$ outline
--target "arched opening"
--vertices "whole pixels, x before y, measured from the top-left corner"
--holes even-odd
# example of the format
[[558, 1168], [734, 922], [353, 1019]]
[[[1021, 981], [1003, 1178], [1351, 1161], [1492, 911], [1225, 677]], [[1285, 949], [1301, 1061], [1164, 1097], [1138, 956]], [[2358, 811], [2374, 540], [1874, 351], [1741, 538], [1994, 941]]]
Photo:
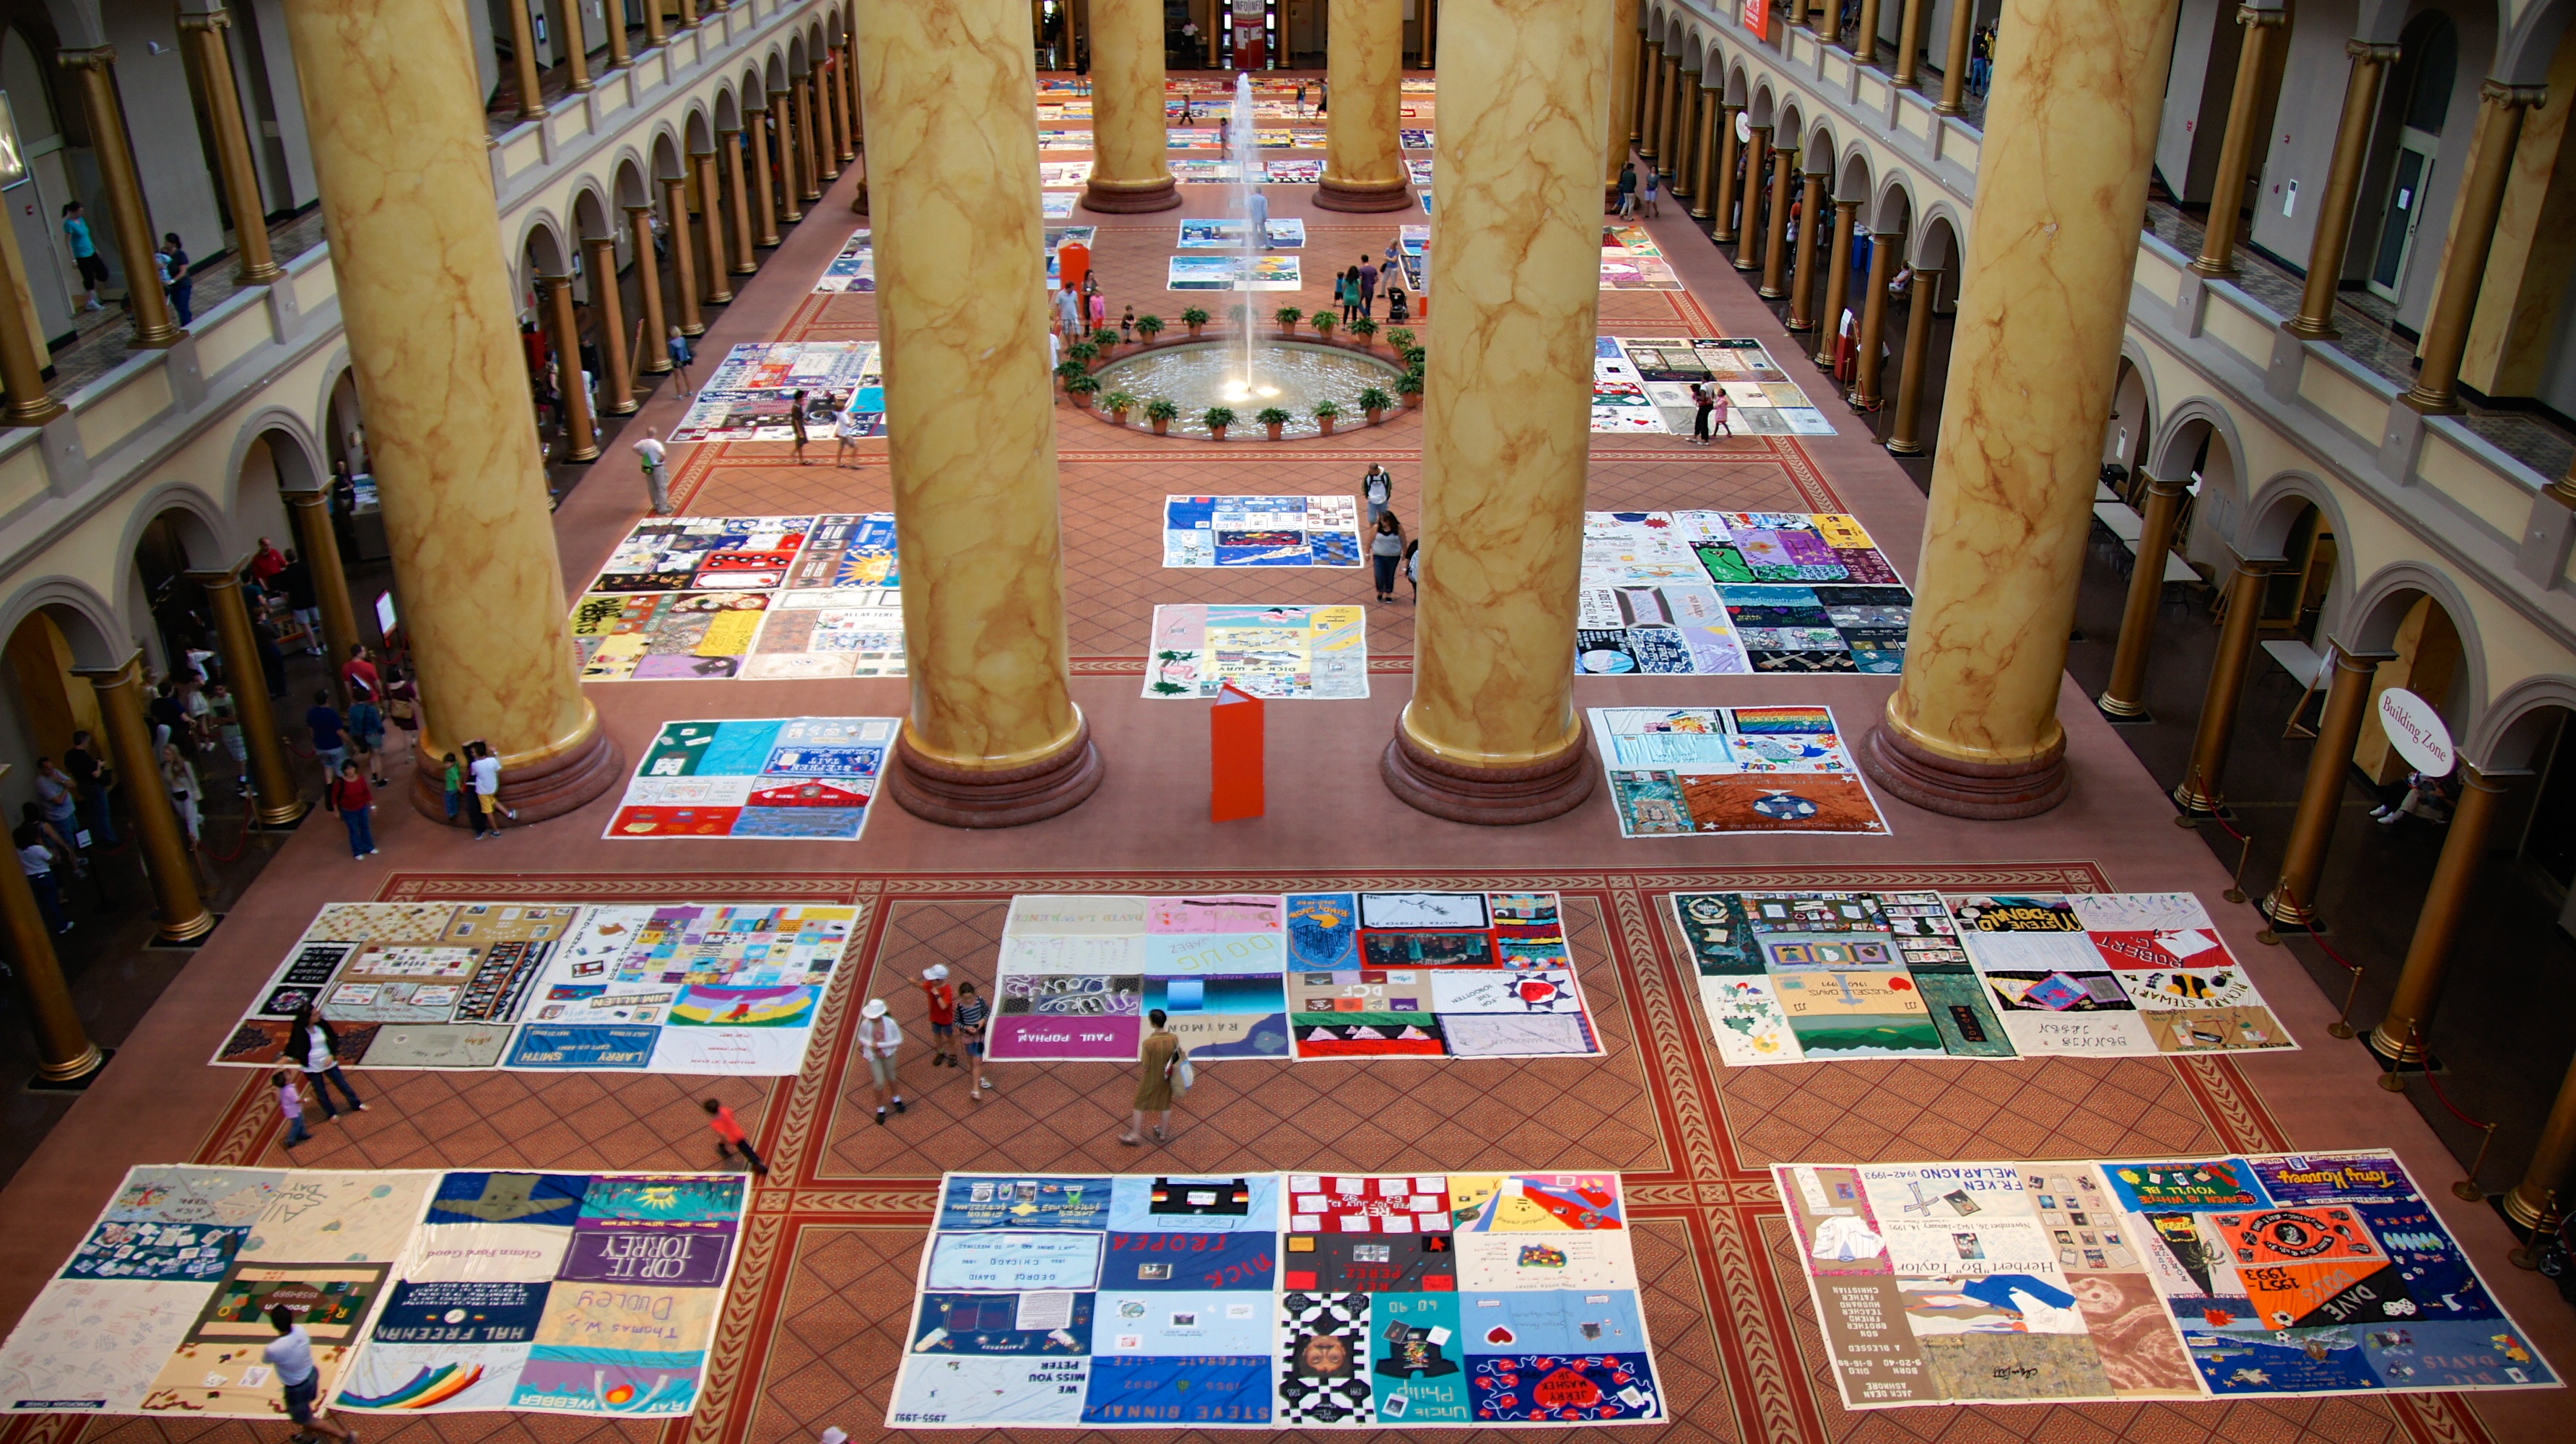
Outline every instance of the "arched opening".
[[2154, 424], [2144, 372], [2125, 355], [2120, 359], [2111, 412], [2106, 422], [2102, 458], [2105, 468], [2117, 467], [2122, 475], [2112, 484], [2125, 487], [2141, 468], [2148, 439], [2153, 434]]
[[30, 611], [10, 634], [0, 664], [14, 706], [0, 709], [0, 722], [17, 735], [0, 738], [13, 757], [26, 759], [25, 775], [13, 768], [8, 813], [14, 824], [25, 804], [37, 795], [32, 775], [36, 758], [43, 758], [60, 765], [78, 733], [99, 731], [100, 714], [95, 692], [88, 680], [74, 675], [74, 668], [105, 664], [113, 660], [107, 638], [90, 619], [65, 605], [45, 605]]
[[2457, 736], [2464, 732], [2476, 700], [2466, 643], [2460, 626], [2441, 600], [2428, 591], [2402, 587], [2379, 598], [2350, 630], [2351, 644], [2362, 652], [2385, 651], [2395, 655], [2377, 665], [2352, 763], [2367, 781], [2384, 786], [2404, 778], [2411, 766], [2392, 743], [2380, 719], [2378, 696], [2391, 688], [2403, 688], [2426, 701]]
[[158, 512], [136, 536], [131, 555], [133, 580], [148, 628], [142, 636], [147, 668], [162, 678], [185, 678], [202, 667], [202, 657], [216, 652], [212, 615], [202, 588], [188, 573], [223, 569], [237, 559], [226, 554], [226, 545], [199, 513], [181, 505]]
[[2422, 325], [2455, 195], [2467, 165], [2480, 73], [2475, 57], [2492, 46], [2492, 19], [2427, 9], [2412, 18], [2401, 33], [2401, 54], [2385, 85], [2356, 217], [2351, 263], [2368, 294], [2395, 307], [2397, 323], [2411, 328]]
[[[2333, 588], [2339, 561], [2339, 543], [2331, 517], [2304, 499], [2292, 498], [2282, 504], [2290, 513], [2257, 530], [2278, 538], [2278, 554], [2288, 561], [2264, 580], [2256, 626], [2267, 636], [2284, 636], [2322, 651], [2321, 626]], [[2269, 549], [2258, 541], [2253, 550], [2261, 552]]]

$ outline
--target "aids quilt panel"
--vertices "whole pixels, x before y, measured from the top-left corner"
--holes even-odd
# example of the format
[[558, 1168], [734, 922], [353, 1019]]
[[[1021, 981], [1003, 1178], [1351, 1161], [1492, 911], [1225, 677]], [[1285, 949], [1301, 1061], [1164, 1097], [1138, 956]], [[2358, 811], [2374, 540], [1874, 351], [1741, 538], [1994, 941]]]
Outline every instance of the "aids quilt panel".
[[1358, 605], [1157, 604], [1143, 693], [1146, 698], [1215, 698], [1227, 683], [1252, 696], [1275, 700], [1363, 699], [1369, 695], [1365, 610]]
[[1855, 518], [1840, 514], [1652, 511], [1586, 513], [1578, 602], [1576, 660], [1578, 675], [1687, 674], [1892, 674], [1901, 673], [1913, 596]]
[[1155, 1009], [1195, 1061], [1235, 1058], [1512, 1057], [1596, 1055], [1603, 1051], [1564, 936], [1561, 899], [1554, 893], [1404, 893], [1386, 892], [1182, 897], [1023, 895], [1014, 899], [997, 964], [990, 1055], [995, 1061], [1134, 1060]]
[[1387, 1175], [1255, 1174], [1221, 1176], [948, 1174], [917, 1271], [915, 1304], [886, 1422], [889, 1428], [1087, 1427], [1224, 1428], [1649, 1424], [1668, 1420], [1648, 1338], [1619, 1174], [1584, 1173]]
[[2158, 1160], [1774, 1166], [1830, 1358], [1846, 1407], [2295, 1396], [2409, 1390], [2556, 1388], [2561, 1380], [2488, 1292], [2472, 1264], [2392, 1153], [2357, 1152]]
[[[882, 435], [885, 408], [879, 346], [870, 341], [782, 341], [738, 344], [711, 370], [667, 440], [676, 443], [715, 441], [790, 441], [794, 435], [790, 418], [798, 391], [806, 392], [804, 411], [810, 433], [827, 439], [842, 410], [859, 412], [869, 435]], [[872, 259], [862, 232], [832, 265], [847, 264], [866, 275], [843, 278], [868, 283], [841, 289], [873, 289]]]
[[1164, 566], [1178, 568], [1277, 567], [1360, 567], [1361, 543], [1356, 500], [1351, 496], [1169, 496], [1165, 501]]
[[470, 1409], [672, 1415], [689, 1413], [729, 1278], [746, 1192], [738, 1175], [570, 1175], [261, 1169], [173, 1165], [135, 1167], [79, 1246], [0, 1347], [0, 1407], [8, 1411], [276, 1418], [282, 1387], [260, 1349], [277, 1335], [266, 1310], [284, 1305], [309, 1335], [322, 1393], [339, 1409]]
[[794, 718], [665, 722], [642, 759], [605, 831], [612, 841], [710, 837], [855, 841], [861, 834], [899, 718]]
[[817, 293], [874, 292], [875, 274], [870, 231], [862, 229], [853, 233], [841, 250], [828, 265], [812, 289]]
[[891, 513], [813, 516], [646, 518], [628, 533], [573, 610], [570, 623], [586, 681], [829, 679], [905, 675], [897, 534]]
[[455, 1070], [620, 1071], [786, 1077], [798, 1073], [826, 989], [860, 919], [859, 907], [835, 904], [518, 905], [482, 903], [341, 903], [323, 907], [211, 1062], [256, 1068], [301, 1061], [305, 1045], [291, 1021], [307, 1006], [333, 1026], [339, 1060], [353, 1066]]
[[1886, 834], [1889, 830], [1845, 745], [1831, 709], [1814, 705], [1722, 708], [1594, 708], [1589, 713], [1596, 745], [1605, 765], [1622, 834], [1629, 838], [1790, 831]]
[[1996, 1058], [2286, 1050], [2297, 1048], [2193, 896], [2181, 893], [1946, 897], [1934, 892], [1672, 893], [1670, 914], [1691, 955], [1711, 1031], [1727, 1066], [1910, 1055]]
[[1683, 290], [1683, 285], [1658, 246], [1641, 225], [1615, 225], [1602, 228], [1601, 287], [1605, 290]]

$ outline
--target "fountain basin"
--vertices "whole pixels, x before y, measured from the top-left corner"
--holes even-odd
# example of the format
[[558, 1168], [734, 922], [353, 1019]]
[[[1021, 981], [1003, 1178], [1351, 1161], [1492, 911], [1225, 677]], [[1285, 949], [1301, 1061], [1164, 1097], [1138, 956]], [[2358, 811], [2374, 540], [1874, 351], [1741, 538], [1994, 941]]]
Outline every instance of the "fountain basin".
[[1362, 390], [1375, 386], [1394, 397], [1403, 371], [1389, 361], [1334, 346], [1282, 340], [1256, 340], [1251, 348], [1254, 392], [1241, 394], [1245, 347], [1238, 337], [1164, 346], [1110, 362], [1094, 370], [1102, 396], [1124, 390], [1145, 403], [1164, 397], [1179, 406], [1181, 414], [1168, 427], [1172, 434], [1208, 437], [1202, 415], [1212, 407], [1224, 406], [1236, 413], [1228, 435], [1263, 435], [1257, 413], [1274, 405], [1292, 412], [1294, 419], [1282, 428], [1283, 437], [1314, 436], [1322, 430], [1311, 414], [1313, 406], [1329, 398], [1343, 409], [1336, 427], [1357, 426], [1365, 420], [1356, 400]]

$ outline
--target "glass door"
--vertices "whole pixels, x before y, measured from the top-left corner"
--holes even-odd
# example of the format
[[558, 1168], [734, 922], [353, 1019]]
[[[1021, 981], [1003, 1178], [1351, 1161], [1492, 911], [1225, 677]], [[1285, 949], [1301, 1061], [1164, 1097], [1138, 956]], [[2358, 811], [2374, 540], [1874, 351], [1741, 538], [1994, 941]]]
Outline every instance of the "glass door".
[[2366, 283], [2370, 292], [2393, 303], [2399, 300], [2420, 221], [2425, 209], [2425, 195], [2439, 137], [2412, 127], [2403, 128], [2394, 162], [2390, 193], [2382, 221], [2377, 252]]

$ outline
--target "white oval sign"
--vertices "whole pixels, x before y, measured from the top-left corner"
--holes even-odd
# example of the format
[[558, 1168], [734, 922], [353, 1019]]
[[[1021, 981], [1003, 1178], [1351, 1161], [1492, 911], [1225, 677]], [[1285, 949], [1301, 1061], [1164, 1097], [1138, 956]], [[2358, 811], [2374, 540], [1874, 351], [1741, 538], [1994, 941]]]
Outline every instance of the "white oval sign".
[[2457, 762], [2453, 741], [2443, 720], [2430, 703], [2408, 690], [2391, 687], [2379, 694], [2378, 712], [2384, 730], [2393, 747], [2414, 769], [2431, 776], [2446, 776]]
[[1748, 142], [1754, 127], [1747, 112], [1738, 110], [1735, 120], [1735, 132], [1739, 145]]

